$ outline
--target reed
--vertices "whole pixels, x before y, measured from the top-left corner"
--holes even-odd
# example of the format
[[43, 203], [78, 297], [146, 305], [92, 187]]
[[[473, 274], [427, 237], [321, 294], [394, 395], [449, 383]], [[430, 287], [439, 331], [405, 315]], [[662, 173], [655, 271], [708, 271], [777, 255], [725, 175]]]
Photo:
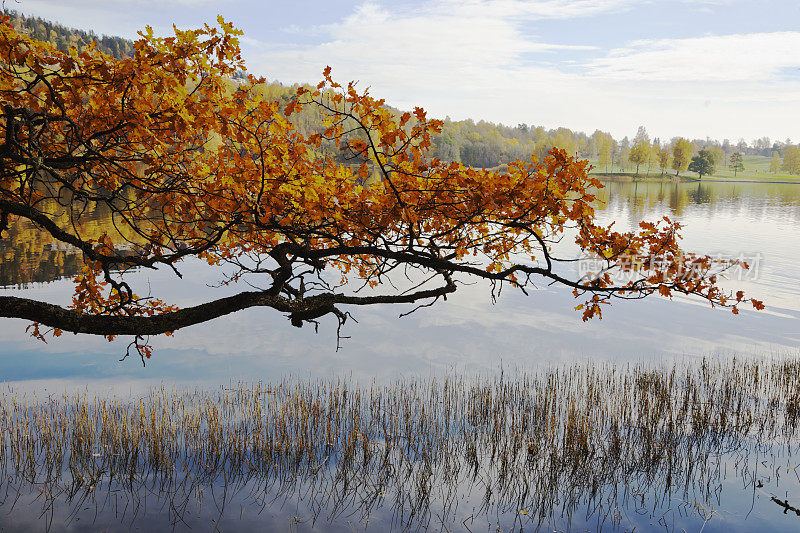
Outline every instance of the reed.
[[[714, 501], [727, 460], [750, 486], [759, 481], [748, 465], [765, 454], [782, 455], [796, 443], [800, 416], [800, 361], [733, 360], [725, 362], [703, 361], [695, 365], [655, 368], [643, 366], [577, 365], [538, 373], [469, 380], [457, 377], [362, 385], [342, 379], [307, 381], [287, 378], [273, 383], [240, 383], [214, 390], [158, 387], [136, 400], [72, 395], [40, 399], [6, 390], [0, 394], [0, 498], [8, 506], [27, 494], [36, 494], [44, 519], [52, 520], [57, 504], [83, 509], [90, 502], [125, 501], [124, 515], [131, 518], [144, 496], [168, 502], [170, 520], [179, 524], [207, 489], [222, 490], [268, 507], [300, 493], [313, 520], [332, 520], [355, 513], [363, 520], [378, 509], [392, 513], [392, 523], [403, 528], [465, 523], [462, 517], [493, 516], [508, 526], [552, 524], [580, 509], [603, 524], [618, 525], [627, 506], [649, 507], [651, 513], [673, 502], [693, 502], [693, 511], [702, 518]], [[458, 508], [466, 494], [478, 502], [474, 509]]]

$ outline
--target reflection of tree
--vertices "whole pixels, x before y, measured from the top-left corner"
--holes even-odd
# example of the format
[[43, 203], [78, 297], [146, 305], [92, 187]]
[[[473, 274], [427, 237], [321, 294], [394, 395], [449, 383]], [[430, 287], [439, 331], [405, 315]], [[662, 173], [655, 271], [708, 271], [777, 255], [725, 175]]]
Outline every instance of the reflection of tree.
[[22, 242], [8, 245], [1, 244], [0, 255], [3, 259], [0, 263], [0, 286], [7, 287], [12, 286], [25, 287], [32, 283], [39, 283], [52, 281], [59, 278], [73, 276], [81, 270], [82, 260], [80, 254], [64, 250], [48, 249], [47, 245], [30, 247], [30, 243]]
[[[707, 183], [695, 185], [691, 184], [656, 182], [652, 183], [644, 182], [631, 183], [609, 182], [597, 194], [597, 209], [603, 211], [613, 199], [621, 199], [631, 207], [632, 222], [638, 216], [650, 217], [647, 207], [665, 203], [674, 215], [681, 215], [688, 204], [713, 205], [720, 200], [739, 201], [748, 197], [766, 196], [777, 199], [784, 203], [800, 203], [800, 188], [792, 185], [753, 185], [749, 187], [738, 184]], [[16, 219], [0, 241], [0, 286], [22, 286], [33, 283], [48, 282], [65, 277], [70, 277], [80, 272], [83, 266], [82, 256], [76, 249], [54, 240], [50, 235], [23, 219]], [[72, 221], [82, 235], [99, 237], [102, 233], [113, 228], [109, 214], [98, 208]], [[51, 211], [58, 208], [52, 203], [46, 210]], [[120, 238], [121, 243], [127, 239]]]
[[699, 205], [712, 203], [712, 197], [711, 188], [707, 186], [702, 186], [704, 185], [699, 181], [696, 189], [689, 189], [688, 194], [689, 198], [692, 204]]
[[[309, 521], [368, 521], [371, 515], [388, 513], [399, 530], [457, 525], [468, 521], [496, 520], [502, 529], [565, 524], [580, 516], [608, 527], [630, 526], [622, 516], [637, 513], [652, 519], [671, 509], [704, 522], [710, 503], [718, 507], [728, 474], [749, 488], [775, 474], [773, 470], [754, 472], [753, 467], [769, 457], [775, 470], [800, 432], [800, 361], [703, 363], [695, 367], [667, 369], [597, 367], [560, 369], [542, 375], [471, 382], [451, 378], [439, 383], [413, 381], [367, 388], [340, 381], [308, 382], [284, 381], [276, 385], [241, 386], [217, 392], [156, 390], [140, 401], [76, 398], [50, 398], [44, 403], [29, 404], [25, 398], [0, 394], [0, 494], [18, 494], [4, 503], [27, 499], [41, 508], [42, 517], [62, 516], [66, 506], [70, 519], [118, 519], [133, 526], [148, 504], [170, 511], [164, 522], [189, 524], [197, 513], [209, 512], [217, 519], [229, 508], [275, 512], [285, 504]], [[481, 500], [458, 506], [467, 493]]]
[[669, 199], [669, 207], [673, 214], [678, 215], [682, 214], [685, 203], [685, 198], [679, 186], [678, 182], [675, 182], [674, 187], [671, 189]]
[[695, 183], [683, 183], [675, 181], [670, 184], [662, 182], [648, 182], [626, 183], [610, 181], [604, 182], [605, 188], [598, 191], [598, 210], [602, 211], [608, 206], [617, 202], [629, 206], [631, 213], [631, 223], [635, 222], [636, 216], [645, 217], [651, 216], [654, 207], [660, 204], [668, 208], [673, 215], [680, 216], [688, 205], [703, 205], [715, 208], [736, 203], [753, 216], [762, 217], [765, 203], [777, 201], [785, 205], [800, 205], [800, 187], [793, 184], [731, 183], [709, 182], [703, 184]]
[[[76, 275], [83, 267], [83, 257], [79, 250], [56, 240], [47, 232], [43, 231], [26, 219], [16, 217], [3, 234], [4, 238], [0, 239], [0, 287], [18, 286], [23, 287], [33, 283], [42, 283]], [[70, 219], [65, 211], [61, 213], [61, 219], [69, 220], [76, 232], [89, 238], [97, 238], [105, 232], [114, 232], [110, 214], [97, 206], [90, 210]], [[56, 202], [51, 200], [43, 207], [44, 211], [52, 213], [63, 209]]]

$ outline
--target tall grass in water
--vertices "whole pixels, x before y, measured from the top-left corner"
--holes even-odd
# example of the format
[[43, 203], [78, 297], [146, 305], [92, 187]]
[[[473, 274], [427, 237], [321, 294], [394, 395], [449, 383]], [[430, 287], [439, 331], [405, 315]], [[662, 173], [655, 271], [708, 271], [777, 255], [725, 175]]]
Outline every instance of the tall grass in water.
[[[7, 507], [33, 493], [44, 520], [52, 519], [59, 504], [82, 510], [90, 504], [134, 522], [143, 499], [162, 501], [169, 520], [178, 525], [209, 488], [223, 491], [221, 509], [231, 494], [267, 508], [284, 498], [301, 496], [312, 520], [333, 521], [342, 516], [364, 520], [379, 509], [399, 528], [464, 527], [481, 515], [497, 517], [505, 526], [540, 525], [567, 520], [578, 510], [596, 518], [598, 525], [619, 525], [626, 508], [644, 509], [651, 513], [680, 502], [702, 518], [718, 495], [725, 457], [732, 458], [737, 472], [752, 491], [760, 481], [750, 468], [751, 458], [783, 453], [797, 441], [800, 412], [800, 361], [732, 361], [657, 369], [641, 366], [574, 366], [531, 375], [500, 376], [490, 379], [403, 380], [389, 385], [357, 385], [342, 379], [239, 384], [216, 391], [158, 388], [136, 401], [76, 395], [41, 400], [7, 391], [0, 394], [0, 498]], [[458, 507], [467, 494], [477, 504]]]

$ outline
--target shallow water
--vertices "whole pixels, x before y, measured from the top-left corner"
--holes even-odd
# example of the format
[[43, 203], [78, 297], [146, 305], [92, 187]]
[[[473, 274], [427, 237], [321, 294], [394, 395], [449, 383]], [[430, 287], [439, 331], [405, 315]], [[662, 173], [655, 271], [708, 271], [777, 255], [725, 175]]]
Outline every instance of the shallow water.
[[800, 360], [789, 363], [706, 362], [681, 369], [579, 365], [538, 375], [499, 376], [490, 380], [404, 381], [385, 386], [361, 387], [347, 380], [297, 381], [227, 387], [212, 391], [193, 389], [156, 389], [141, 401], [72, 396], [37, 401], [22, 395], [0, 394], [0, 508], [8, 512], [0, 518], [3, 530], [25, 530], [37, 523], [58, 530], [74, 528], [202, 528], [239, 529], [260, 523], [262, 528], [333, 531], [374, 530], [613, 530], [749, 530], [763, 526], [772, 531], [793, 531], [800, 523], [795, 497], [800, 493], [797, 452], [800, 441]]
[[[398, 320], [403, 309], [387, 306], [356, 310], [357, 324], [349, 322], [343, 334], [352, 336], [336, 351], [335, 324], [325, 320], [318, 331], [292, 328], [286, 318], [270, 310], [253, 309], [181, 331], [172, 338], [154, 339], [155, 355], [144, 368], [136, 357], [120, 361], [128, 341], [67, 335], [46, 344], [28, 337], [23, 320], [0, 321], [0, 377], [15, 391], [34, 392], [41, 398], [66, 391], [86, 390], [104, 395], [136, 396], [161, 383], [215, 388], [236, 381], [275, 380], [287, 375], [314, 379], [341, 376], [363, 383], [448, 375], [493, 376], [502, 371], [510, 375], [573, 362], [669, 364], [694, 361], [701, 357], [797, 357], [800, 340], [800, 289], [795, 268], [800, 259], [800, 185], [739, 184], [608, 183], [601, 195], [600, 219], [622, 229], [666, 215], [684, 223], [684, 246], [692, 251], [744, 258], [754, 266], [753, 271], [727, 282], [731, 288], [741, 288], [767, 305], [765, 312], [744, 311], [738, 317], [691, 299], [616, 302], [601, 321], [583, 322], [572, 308], [576, 303], [567, 289], [543, 286], [527, 296], [506, 290], [493, 305], [487, 285], [464, 286], [446, 301]], [[800, 506], [800, 481], [795, 473], [794, 449], [780, 448], [767, 458], [721, 456], [711, 504], [692, 492], [659, 507], [652, 498], [639, 505], [635, 496], [597, 513], [582, 505], [545, 523], [546, 529], [597, 530], [598, 522], [622, 531], [660, 530], [747, 531], [760, 527], [778, 531], [797, 531], [800, 518], [769, 499], [775, 494]], [[273, 501], [276, 487], [249, 487], [220, 496], [213, 484], [185, 499], [187, 523], [202, 529], [210, 523], [222, 529], [269, 526], [302, 530], [349, 530], [363, 528], [402, 529], [395, 505], [377, 505], [367, 516], [351, 509], [338, 515], [310, 499], [301, 486]], [[66, 304], [73, 290], [70, 279], [49, 279], [74, 274], [79, 265], [74, 254], [23, 231], [16, 242], [0, 242], [4, 265], [0, 279], [4, 294], [24, 294]], [[130, 508], [119, 518], [119, 496], [101, 497], [101, 513], [95, 500], [64, 500], [51, 515], [52, 531], [83, 529], [170, 529], [170, 500], [154, 489], [133, 522]], [[170, 272], [137, 272], [134, 277], [168, 300], [183, 306], [230, 291], [212, 287], [220, 278], [205, 265], [195, 261], [182, 267], [184, 278], [179, 284]], [[434, 504], [428, 525], [433, 530], [531, 529], [535, 522], [515, 509], [494, 509], [468, 522], [472, 507], [479, 509], [484, 495], [479, 488], [458, 486], [459, 519], [443, 525], [435, 520], [445, 504]], [[40, 493], [23, 493], [16, 505], [5, 490], [0, 529], [12, 531], [40, 527], [49, 514], [42, 512]], [[765, 460], [772, 468], [767, 492], [754, 488], [755, 474]], [[6, 268], [13, 256], [14, 268]]]

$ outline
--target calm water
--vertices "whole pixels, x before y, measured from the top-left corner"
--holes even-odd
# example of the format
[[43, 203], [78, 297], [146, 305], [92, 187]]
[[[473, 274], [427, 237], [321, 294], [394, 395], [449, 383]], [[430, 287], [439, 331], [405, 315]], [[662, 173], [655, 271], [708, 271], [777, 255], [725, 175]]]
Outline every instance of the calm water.
[[[161, 382], [218, 384], [241, 379], [268, 379], [290, 374], [300, 377], [350, 376], [359, 379], [385, 379], [452, 372], [493, 373], [501, 369], [534, 369], [543, 364], [582, 361], [665, 361], [709, 355], [781, 355], [795, 353], [800, 343], [800, 287], [795, 266], [800, 262], [800, 187], [793, 185], [729, 184], [609, 183], [602, 193], [601, 219], [626, 229], [642, 219], [655, 219], [667, 214], [685, 224], [684, 242], [686, 249], [748, 259], [755, 267], [743, 280], [730, 280], [728, 284], [764, 301], [768, 310], [758, 313], [747, 310], [738, 317], [687, 298], [670, 302], [657, 297], [637, 302], [616, 302], [602, 320], [583, 323], [573, 308], [576, 303], [567, 289], [543, 286], [528, 297], [508, 290], [492, 305], [487, 285], [464, 286], [446, 302], [401, 319], [397, 316], [406, 309], [388, 306], [354, 310], [359, 324], [349, 323], [344, 333], [350, 336], [337, 353], [334, 324], [326, 320], [315, 335], [312, 327], [292, 328], [285, 317], [270, 310], [249, 310], [180, 331], [172, 338], [155, 338], [156, 354], [144, 369], [135, 357], [119, 362], [128, 340], [110, 343], [100, 338], [67, 335], [48, 344], [27, 337], [24, 320], [0, 321], [0, 376], [17, 386], [52, 391], [81, 385], [101, 390], [136, 391]], [[27, 283], [27, 289], [1, 289], [7, 294], [23, 294], [68, 303], [73, 286], [68, 279], [41, 283], [61, 272], [74, 273], [79, 261], [31, 230], [18, 231], [17, 242], [3, 242], [3, 284]], [[219, 278], [202, 263], [184, 265], [184, 280], [177, 282], [169, 272], [143, 272], [136, 275], [142, 282], [140, 293], [151, 287], [152, 293], [183, 306], [225, 293], [225, 289], [210, 288]]]
[[[487, 285], [465, 286], [443, 303], [398, 320], [398, 315], [407, 309], [386, 306], [355, 310], [358, 324], [350, 323], [343, 334], [352, 336], [336, 351], [335, 324], [324, 321], [317, 334], [312, 328], [293, 329], [286, 318], [270, 310], [253, 309], [180, 331], [172, 338], [154, 339], [155, 354], [144, 369], [137, 357], [121, 361], [128, 340], [110, 343], [98, 338], [66, 335], [47, 344], [27, 337], [24, 320], [0, 320], [0, 378], [15, 390], [49, 394], [78, 389], [117, 394], [138, 393], [160, 383], [215, 387], [235, 381], [272, 380], [286, 375], [315, 378], [343, 376], [360, 381], [452, 375], [489, 375], [585, 361], [670, 363], [706, 357], [797, 356], [800, 343], [800, 287], [795, 265], [800, 264], [800, 185], [609, 183], [602, 193], [601, 220], [624, 230], [643, 220], [667, 215], [682, 222], [685, 249], [746, 259], [754, 265], [752, 273], [726, 283], [764, 301], [768, 310], [758, 313], [746, 309], [737, 317], [690, 299], [616, 302], [601, 321], [583, 322], [572, 308], [576, 303], [567, 289], [543, 286], [528, 297], [508, 290], [492, 305]], [[681, 501], [657, 510], [628, 503], [629, 514], [617, 519], [622, 530], [663, 530], [746, 531], [757, 527], [795, 531], [800, 519], [769, 501], [767, 492], [800, 497], [800, 482], [787, 449], [768, 455], [783, 465], [783, 479], [769, 479], [764, 492], [753, 490], [754, 474], [735, 474], [736, 469], [760, 465], [761, 457], [721, 458], [718, 495], [714, 500], [714, 518], [705, 523], [695, 501]], [[69, 302], [72, 290], [70, 279], [53, 279], [74, 274], [81, 265], [77, 257], [28, 228], [17, 226], [14, 238], [0, 242], [0, 283], [4, 294], [23, 294], [62, 303]], [[300, 489], [283, 497], [279, 506], [233, 500], [225, 514], [213, 504], [217, 499], [210, 488], [186, 520], [201, 529], [212, 522], [224, 528], [275, 526], [308, 529], [312, 524], [291, 524], [293, 513], [309, 503]], [[201, 263], [186, 264], [183, 282], [166, 272], [138, 272], [134, 279], [150, 285], [153, 294], [182, 306], [225, 295], [227, 289], [211, 288], [219, 278]], [[106, 527], [126, 530], [109, 505], [97, 521], [66, 506], [53, 512], [53, 530]], [[18, 530], [41, 524], [40, 509], [25, 510], [26, 495], [17, 508], [0, 521], [0, 529]], [[158, 498], [137, 517], [136, 527], [169, 530]], [[465, 525], [476, 531], [500, 523], [522, 525], [498, 508], [493, 518], [478, 518]], [[373, 527], [397, 526], [396, 509], [378, 507], [368, 517]], [[330, 527], [323, 507], [317, 528], [350, 530], [352, 524], [364, 524], [365, 517], [354, 513]], [[597, 529], [597, 516], [571, 516], [573, 530]], [[480, 508], [483, 494], [467, 493], [459, 496], [465, 506]]]

